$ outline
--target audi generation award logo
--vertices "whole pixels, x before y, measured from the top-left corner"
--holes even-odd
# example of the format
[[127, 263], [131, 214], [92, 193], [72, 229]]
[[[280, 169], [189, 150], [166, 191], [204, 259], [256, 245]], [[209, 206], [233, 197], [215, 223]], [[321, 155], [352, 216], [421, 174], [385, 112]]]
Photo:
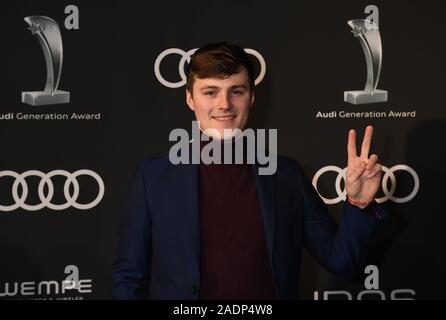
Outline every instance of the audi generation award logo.
[[346, 91], [344, 94], [344, 101], [355, 105], [370, 103], [387, 102], [388, 98], [388, 91], [377, 89], [378, 84], [381, 72], [382, 58], [382, 47], [380, 34], [378, 25], [372, 21], [364, 19], [355, 19], [348, 21], [348, 25], [352, 28], [353, 35], [358, 38], [364, 52], [367, 66], [367, 79], [365, 89], [360, 91]]
[[29, 26], [31, 33], [37, 37], [43, 51], [46, 63], [47, 75], [46, 83], [44, 91], [22, 92], [22, 102], [34, 106], [69, 103], [70, 99], [70, 93], [66, 91], [58, 90], [60, 80], [62, 71], [63, 54], [63, 50], [61, 34], [59, 27], [56, 21], [48, 17], [42, 16], [31, 16], [24, 19]]
[[[36, 170], [30, 170], [22, 173], [6, 170], [0, 172], [0, 179], [3, 177], [10, 177], [14, 179], [11, 190], [14, 204], [0, 204], [0, 211], [9, 212], [19, 209], [19, 208], [28, 211], [37, 211], [46, 208], [57, 211], [64, 210], [71, 207], [81, 210], [87, 210], [92, 208], [99, 204], [104, 195], [105, 187], [103, 180], [97, 173], [87, 169], [83, 169], [71, 173], [64, 170], [56, 170], [46, 173]], [[82, 203], [78, 202], [80, 190], [80, 185], [77, 178], [84, 175], [88, 176], [96, 181], [98, 188], [97, 197], [88, 203]], [[26, 179], [29, 177], [36, 177], [41, 179], [38, 185], [38, 197], [41, 203], [35, 204], [26, 204], [29, 192], [29, 188]], [[56, 176], [61, 176], [66, 178], [63, 189], [63, 193], [65, 198], [65, 203], [60, 204], [56, 204], [52, 202], [55, 190], [52, 178]], [[19, 185], [21, 188], [21, 192], [19, 192]], [[71, 186], [73, 191], [70, 191]], [[45, 186], [47, 191], [45, 192]]]
[[[186, 85], [187, 81], [187, 77], [185, 73], [185, 62], [190, 63], [191, 57], [198, 48], [192, 49], [188, 51], [183, 50], [178, 48], [170, 48], [165, 50], [159, 54], [155, 61], [154, 68], [154, 72], [156, 77], [160, 83], [169, 88], [178, 88]], [[160, 66], [166, 56], [172, 55], [173, 54], [179, 55], [181, 58], [179, 62], [178, 69], [178, 73], [181, 79], [180, 81], [175, 82], [171, 82], [165, 79], [160, 70]], [[258, 85], [263, 79], [266, 73], [266, 63], [263, 57], [260, 53], [253, 49], [245, 48], [245, 52], [253, 56], [258, 60], [260, 67], [260, 71], [259, 75], [255, 78], [255, 85]]]

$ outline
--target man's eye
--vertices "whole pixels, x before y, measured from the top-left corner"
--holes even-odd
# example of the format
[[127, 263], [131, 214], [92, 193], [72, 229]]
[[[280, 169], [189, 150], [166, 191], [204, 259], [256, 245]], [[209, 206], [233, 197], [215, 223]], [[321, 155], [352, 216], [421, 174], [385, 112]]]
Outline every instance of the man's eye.
[[244, 91], [238, 90], [237, 91], [233, 91], [233, 94], [236, 95], [243, 95], [244, 93]]
[[216, 93], [213, 91], [208, 91], [203, 94], [210, 96], [214, 96]]

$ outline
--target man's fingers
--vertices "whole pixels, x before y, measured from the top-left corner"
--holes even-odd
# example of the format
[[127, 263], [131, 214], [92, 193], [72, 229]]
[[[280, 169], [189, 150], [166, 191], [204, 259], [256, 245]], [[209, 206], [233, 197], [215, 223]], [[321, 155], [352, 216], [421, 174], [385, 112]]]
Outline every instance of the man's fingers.
[[364, 172], [366, 168], [366, 164], [365, 162], [361, 162], [359, 165], [352, 169], [349, 173], [350, 181], [352, 181], [353, 182], [358, 180]]
[[354, 129], [350, 129], [352, 130], [349, 130], [348, 139], [348, 147], [347, 145], [348, 153], [348, 158], [357, 157], [356, 144], [356, 133]]
[[375, 164], [375, 166], [370, 171], [367, 175], [367, 178], [373, 178], [378, 174], [381, 172], [382, 168], [380, 164]]
[[361, 149], [361, 156], [360, 154], [361, 159], [367, 159], [368, 157], [369, 152], [371, 144], [373, 132], [373, 126], [370, 126], [370, 125], [366, 127], [364, 136]]
[[371, 170], [375, 165], [378, 161], [378, 156], [375, 154], [373, 154], [369, 159], [367, 163], [366, 170]]

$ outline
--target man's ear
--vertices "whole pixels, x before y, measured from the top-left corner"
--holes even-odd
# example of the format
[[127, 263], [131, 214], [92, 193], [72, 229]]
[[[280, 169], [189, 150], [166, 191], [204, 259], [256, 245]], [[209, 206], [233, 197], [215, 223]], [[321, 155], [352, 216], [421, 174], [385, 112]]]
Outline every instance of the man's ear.
[[186, 91], [186, 102], [189, 107], [192, 111], [195, 111], [194, 103], [193, 99], [192, 94], [188, 89], [184, 90]]
[[253, 91], [252, 94], [250, 104], [250, 109], [253, 105], [255, 100], [255, 95]]

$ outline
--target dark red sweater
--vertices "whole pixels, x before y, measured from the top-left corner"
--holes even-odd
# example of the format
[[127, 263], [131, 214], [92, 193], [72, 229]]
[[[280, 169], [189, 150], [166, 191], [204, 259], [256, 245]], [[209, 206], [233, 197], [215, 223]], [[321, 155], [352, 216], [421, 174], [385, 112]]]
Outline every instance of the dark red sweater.
[[199, 299], [276, 299], [274, 280], [267, 251], [264, 226], [260, 204], [257, 194], [254, 174], [250, 164], [200, 164], [200, 211], [201, 233], [201, 275]]

